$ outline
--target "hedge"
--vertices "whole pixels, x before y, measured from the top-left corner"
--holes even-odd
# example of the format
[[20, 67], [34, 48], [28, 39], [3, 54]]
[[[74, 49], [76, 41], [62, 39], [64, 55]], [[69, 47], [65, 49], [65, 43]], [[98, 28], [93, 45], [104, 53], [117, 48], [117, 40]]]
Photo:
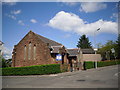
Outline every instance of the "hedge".
[[94, 62], [90, 61], [86, 61], [85, 64], [85, 68], [87, 69], [94, 68]]
[[47, 65], [36, 65], [32, 66], [20, 67], [16, 67], [2, 68], [2, 75], [6, 76], [9, 75], [36, 75], [51, 74], [60, 73], [61, 72], [60, 69], [60, 64], [49, 64]]
[[[101, 61], [97, 62], [97, 67], [102, 67], [107, 66], [120, 64], [120, 60], [115, 61], [117, 60], [113, 60], [111, 61]], [[85, 63], [85, 67], [86, 69], [95, 68], [95, 62], [90, 61], [86, 61]]]

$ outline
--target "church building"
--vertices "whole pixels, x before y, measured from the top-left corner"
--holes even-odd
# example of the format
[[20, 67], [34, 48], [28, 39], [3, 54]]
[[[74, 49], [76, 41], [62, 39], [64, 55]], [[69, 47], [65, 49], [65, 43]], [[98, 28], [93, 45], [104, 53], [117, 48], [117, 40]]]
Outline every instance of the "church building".
[[[61, 44], [57, 42], [44, 37], [35, 33], [31, 31], [18, 43], [18, 44], [14, 46], [12, 58], [12, 67], [18, 67], [29, 66], [36, 65], [51, 64], [59, 63], [62, 64], [68, 63], [68, 54], [67, 50], [64, 45]], [[56, 60], [56, 56], [59, 54], [60, 54], [62, 58], [61, 60]]]

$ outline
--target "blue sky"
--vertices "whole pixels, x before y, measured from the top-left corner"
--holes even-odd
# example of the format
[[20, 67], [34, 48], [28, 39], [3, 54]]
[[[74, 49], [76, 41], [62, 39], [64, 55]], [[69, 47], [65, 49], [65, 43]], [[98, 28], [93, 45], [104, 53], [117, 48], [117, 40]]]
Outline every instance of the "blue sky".
[[[93, 46], [94, 44], [94, 32], [96, 32], [96, 39], [96, 43], [100, 43], [105, 44], [107, 40], [117, 40], [117, 13], [117, 2], [98, 2], [90, 3], [92, 2], [87, 3], [83, 2], [84, 3], [74, 2], [65, 2], [67, 3], [59, 2], [20, 2], [16, 3], [12, 3], [14, 4], [7, 3], [3, 3], [2, 8], [2, 36], [2, 40], [5, 44], [5, 46], [8, 50], [10, 53], [12, 49], [14, 45], [15, 45], [31, 30], [36, 33], [43, 36], [63, 44], [64, 45], [68, 48], [76, 48], [77, 42], [80, 36], [84, 34], [86, 34]], [[99, 27], [102, 28], [97, 33], [96, 31]]]

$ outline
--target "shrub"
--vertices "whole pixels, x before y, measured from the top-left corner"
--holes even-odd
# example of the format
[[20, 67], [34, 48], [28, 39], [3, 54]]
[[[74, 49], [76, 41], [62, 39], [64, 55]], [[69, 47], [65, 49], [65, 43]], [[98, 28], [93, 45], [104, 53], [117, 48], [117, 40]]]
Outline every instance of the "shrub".
[[32, 66], [20, 67], [15, 67], [1, 68], [2, 70], [2, 75], [36, 75], [51, 74], [60, 73], [61, 72], [60, 69], [60, 64], [50, 64], [46, 65], [36, 65]]
[[87, 69], [94, 68], [94, 62], [90, 61], [86, 61], [85, 64], [85, 68]]
[[102, 67], [107, 66], [120, 64], [120, 63], [119, 59], [118, 61], [113, 60], [115, 61], [102, 61], [98, 62], [98, 67]]
[[[97, 67], [102, 67], [107, 66], [120, 64], [120, 60], [115, 60], [111, 61], [101, 61], [97, 62]], [[86, 61], [85, 64], [86, 69], [95, 68], [95, 62], [90, 61]]]

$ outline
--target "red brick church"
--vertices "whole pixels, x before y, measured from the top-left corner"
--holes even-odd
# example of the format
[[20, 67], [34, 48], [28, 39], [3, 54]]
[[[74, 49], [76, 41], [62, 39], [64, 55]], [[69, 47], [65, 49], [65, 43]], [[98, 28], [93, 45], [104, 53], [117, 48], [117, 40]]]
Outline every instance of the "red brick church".
[[[12, 59], [12, 67], [16, 67], [29, 66], [35, 65], [50, 64], [59, 63], [61, 64], [68, 63], [68, 54], [67, 49], [64, 47], [65, 46], [59, 43], [44, 37], [35, 33], [31, 31], [18, 43], [18, 44], [14, 46], [13, 54]], [[56, 55], [60, 53], [62, 56], [62, 61], [56, 61]]]

